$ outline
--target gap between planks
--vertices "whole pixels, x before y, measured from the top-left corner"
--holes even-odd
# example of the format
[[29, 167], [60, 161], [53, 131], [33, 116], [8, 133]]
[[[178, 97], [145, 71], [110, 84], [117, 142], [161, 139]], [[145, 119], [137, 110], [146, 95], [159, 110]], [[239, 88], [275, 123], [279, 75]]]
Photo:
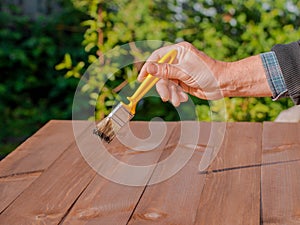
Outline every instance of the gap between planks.
[[38, 170], [36, 171], [32, 171], [17, 173], [12, 174], [3, 176], [0, 176], [0, 182], [14, 181], [19, 180], [25, 179], [29, 177], [37, 177], [41, 175], [44, 171], [45, 170]]
[[[24, 190], [28, 187], [42, 174], [43, 170], [39, 170], [41, 171], [34, 171], [30, 172], [22, 173], [11, 175], [4, 176], [0, 178], [0, 185], [4, 183], [7, 185], [17, 182], [18, 184], [17, 190], [21, 185], [22, 190], [20, 192], [16, 191], [15, 192], [16, 188], [14, 188], [14, 191], [13, 198], [7, 198], [7, 196], [1, 196], [5, 198], [3, 199], [2, 197], [2, 203], [0, 206], [0, 215], [22, 194]], [[15, 187], [13, 186], [9, 187], [11, 188]]]
[[[0, 176], [0, 181], [7, 182], [13, 181], [11, 182], [18, 181], [26, 180], [32, 178], [33, 178], [31, 183], [17, 194], [5, 207], [1, 212], [1, 214], [5, 213], [8, 208], [12, 205], [23, 195], [24, 191], [25, 191], [31, 187], [38, 179], [42, 175], [50, 168], [52, 168], [55, 163], [64, 155], [66, 151], [74, 145], [75, 139], [72, 139], [69, 144], [63, 147], [61, 152], [57, 156], [55, 159], [47, 162], [48, 166], [40, 170], [21, 172], [16, 172], [11, 174]], [[83, 124], [83, 129], [79, 132], [82, 134], [91, 126], [86, 126], [87, 123], [78, 121], [80, 122], [77, 123]], [[54, 124], [60, 124], [55, 121], [54, 120]]]
[[249, 168], [258, 167], [273, 166], [283, 164], [295, 163], [300, 162], [300, 159], [293, 159], [295, 160], [290, 160], [274, 162], [265, 163], [257, 164], [242, 166], [233, 167], [220, 169], [213, 170], [207, 171], [202, 171], [198, 173], [202, 174], [219, 173], [221, 172], [234, 170], [245, 169]]
[[96, 173], [95, 176], [91, 179], [80, 193], [78, 196], [71, 205], [62, 218], [61, 221], [59, 221], [58, 225], [62, 225], [65, 220], [73, 208], [74, 206], [81, 196], [83, 194], [90, 184], [94, 179], [96, 177]]
[[[98, 188], [97, 186], [96, 191], [93, 195], [99, 191], [108, 189], [107, 190], [109, 193], [113, 190], [121, 190], [119, 185], [117, 185], [110, 181], [105, 180], [102, 176], [95, 176], [89, 184], [81, 194], [81, 195], [69, 210], [61, 224], [69, 224], [78, 223], [78, 213], [89, 212], [90, 209], [105, 207], [109, 206], [110, 207], [116, 203], [114, 199], [108, 203], [106, 198], [102, 198], [96, 201], [94, 195], [93, 200], [87, 204], [86, 200], [90, 198], [92, 194], [89, 194], [89, 191], [93, 190], [95, 191], [95, 185], [100, 185], [104, 187]], [[133, 194], [129, 202], [127, 198], [120, 197], [122, 198], [118, 200], [125, 202], [126, 207], [131, 209], [117, 215], [114, 219], [118, 221], [122, 218], [122, 223], [118, 223], [126, 225], [128, 218], [132, 216], [133, 211], [142, 197], [145, 190], [147, 186], [146, 185], [150, 180], [154, 170], [147, 177], [146, 184], [140, 187], [140, 191], [135, 188], [127, 188], [123, 189], [124, 193], [129, 193]], [[173, 134], [176, 123], [170, 123], [168, 127], [169, 127], [170, 131], [167, 138], [162, 145], [157, 147], [157, 150], [150, 155], [146, 152], [145, 157], [155, 160], [155, 162], [160, 159], [162, 153], [164, 148], [168, 143], [172, 134]], [[135, 154], [132, 154], [125, 149], [122, 149], [123, 154], [119, 154], [116, 150], [113, 151], [113, 155], [118, 155], [122, 159], [126, 160], [135, 159], [139, 155]], [[102, 220], [107, 221], [107, 219], [111, 215], [106, 213], [105, 218], [101, 218], [101, 210], [92, 211], [92, 214], [88, 213], [88, 217], [94, 215], [93, 219], [97, 220], [97, 223]], [[145, 124], [138, 123], [134, 122], [133, 127], [136, 132], [143, 128]], [[118, 142], [113, 143], [116, 146], [110, 145], [106, 147], [112, 147], [112, 149], [119, 149], [122, 145]], [[83, 216], [80, 221], [85, 220]], [[132, 208], [130, 205], [132, 202]], [[92, 205], [92, 208], [88, 208]]]
[[[150, 176], [148, 181], [146, 185], [145, 185], [143, 190], [138, 200], [135, 205], [134, 209], [132, 210], [131, 215], [130, 215], [126, 224], [127, 225], [129, 224], [142, 198], [146, 190], [149, 185], [149, 181], [150, 181], [158, 165], [158, 163], [155, 168], [153, 170], [151, 176]], [[165, 150], [170, 149], [174, 147], [175, 146], [171, 143], [170, 142], [172, 139], [173, 134], [176, 132], [176, 129], [179, 123], [180, 122], [177, 122], [175, 128], [172, 129], [171, 133], [167, 142], [165, 146], [167, 147], [163, 149]], [[160, 161], [163, 155], [163, 151], [162, 150], [160, 157], [159, 156], [158, 162]]]

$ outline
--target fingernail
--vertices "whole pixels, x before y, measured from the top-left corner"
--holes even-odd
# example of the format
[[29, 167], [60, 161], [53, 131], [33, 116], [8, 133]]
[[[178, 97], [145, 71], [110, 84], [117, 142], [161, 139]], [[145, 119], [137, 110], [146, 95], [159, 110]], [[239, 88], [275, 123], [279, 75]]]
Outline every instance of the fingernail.
[[186, 93], [182, 92], [180, 94], [182, 98], [182, 101], [186, 102], [187, 100], [188, 102], [188, 95]]
[[167, 102], [168, 100], [169, 99], [163, 97], [161, 98], [163, 102]]

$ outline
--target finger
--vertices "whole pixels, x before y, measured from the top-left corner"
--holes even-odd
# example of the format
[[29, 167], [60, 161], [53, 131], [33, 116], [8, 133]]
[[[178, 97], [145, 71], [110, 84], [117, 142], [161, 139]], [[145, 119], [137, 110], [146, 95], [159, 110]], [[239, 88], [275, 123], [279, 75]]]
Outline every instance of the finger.
[[177, 87], [181, 87], [179, 85], [179, 80], [175, 79], [168, 79], [175, 84], [176, 84]]
[[174, 83], [170, 82], [169, 84], [170, 100], [172, 104], [176, 107], [178, 107], [180, 104], [180, 99], [176, 85]]
[[201, 99], [209, 100], [207, 96], [204, 91], [200, 88], [189, 88], [189, 93]]
[[188, 101], [188, 96], [187, 94], [180, 85], [181, 82], [177, 80], [173, 80], [171, 81], [175, 83], [177, 87], [177, 91], [180, 101], [180, 102], [184, 102]]
[[167, 101], [169, 100], [170, 96], [168, 84], [169, 83], [168, 80], [161, 79], [157, 82], [156, 87], [156, 89], [158, 93], [161, 97], [162, 101], [166, 102]]
[[194, 91], [199, 89], [200, 91], [200, 88], [196, 87], [198, 88], [192, 87], [183, 82], [180, 82], [179, 85], [181, 87], [182, 91], [186, 93], [193, 94]]
[[179, 95], [180, 102], [187, 102], [188, 100], [188, 95], [184, 92], [183, 91], [179, 91], [178, 95]]
[[[179, 85], [181, 88], [183, 93], [188, 93], [192, 95], [202, 99], [207, 99], [203, 97], [206, 95], [204, 95], [202, 90], [200, 89], [202, 88], [197, 88], [191, 87], [182, 82], [180, 82]], [[186, 96], [187, 98], [188, 100], [188, 95]]]
[[153, 70], [156, 68], [148, 68], [152, 66], [150, 62], [146, 62], [143, 66], [137, 78], [138, 81], [141, 82], [147, 77], [149, 73], [148, 70]]

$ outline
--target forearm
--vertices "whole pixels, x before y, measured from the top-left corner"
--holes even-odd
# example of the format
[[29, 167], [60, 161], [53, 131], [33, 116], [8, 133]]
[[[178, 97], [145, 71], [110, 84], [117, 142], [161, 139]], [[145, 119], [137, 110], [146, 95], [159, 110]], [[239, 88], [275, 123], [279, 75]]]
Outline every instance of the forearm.
[[262, 61], [259, 55], [253, 56], [234, 62], [217, 62], [216, 70], [215, 73], [220, 85], [220, 87], [224, 97], [268, 97], [272, 96], [272, 92], [269, 86], [264, 69]]

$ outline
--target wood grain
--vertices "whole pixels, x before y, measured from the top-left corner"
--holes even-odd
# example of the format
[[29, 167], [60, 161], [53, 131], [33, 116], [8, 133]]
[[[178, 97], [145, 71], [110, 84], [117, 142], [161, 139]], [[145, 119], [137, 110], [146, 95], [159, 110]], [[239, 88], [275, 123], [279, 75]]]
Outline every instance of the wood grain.
[[[59, 149], [63, 154], [47, 169], [25, 190], [9, 206], [0, 216], [0, 224], [53, 224], [57, 224], [62, 220], [69, 209], [89, 183], [95, 175], [95, 171], [91, 169], [82, 157], [76, 143], [74, 143], [66, 149], [64, 149], [67, 144], [64, 144], [62, 139], [61, 142], [54, 142], [55, 138], [52, 143], [52, 149]], [[79, 139], [93, 136], [95, 139], [99, 139], [92, 134], [93, 126], [90, 126]], [[86, 143], [86, 148], [91, 150], [95, 147]], [[65, 138], [64, 140], [69, 144], [69, 140]], [[86, 128], [86, 122], [82, 125]]]
[[[22, 144], [13, 152], [0, 163], [0, 196], [1, 200], [0, 205], [0, 213], [10, 205], [25, 189], [29, 187], [34, 180], [40, 176], [44, 169], [50, 166], [74, 140], [72, 129], [72, 123], [69, 121], [50, 121], [31, 137]], [[84, 131], [90, 123], [79, 121], [73, 121], [80, 126], [78, 132], [80, 133]]]
[[300, 128], [299, 123], [280, 123], [264, 122], [263, 143], [263, 163], [274, 163], [283, 162], [291, 160], [296, 160], [300, 159], [299, 155], [300, 141]]
[[17, 198], [19, 194], [23, 192], [26, 188], [28, 188], [33, 181], [39, 176], [40, 176], [41, 172], [35, 172], [27, 174], [29, 173], [19, 175], [11, 176], [4, 177], [0, 178], [0, 200], [1, 198], [0, 205], [0, 214]]
[[262, 185], [262, 223], [268, 225], [291, 225], [300, 224], [300, 162], [300, 123], [264, 123], [263, 142], [263, 148]]
[[[35, 224], [106, 224], [128, 224], [133, 225], [137, 224], [208, 225], [256, 225], [260, 224], [273, 225], [291, 225], [300, 224], [300, 137], [300, 124], [275, 123], [267, 122], [263, 124], [257, 123], [226, 123], [226, 132], [220, 148], [209, 167], [204, 171], [199, 172], [198, 167], [200, 161], [211, 147], [212, 123], [182, 122], [165, 123], [155, 122], [151, 125], [147, 122], [132, 122], [120, 132], [118, 138], [109, 144], [104, 144], [92, 132], [94, 125], [89, 122], [77, 121], [77, 135], [74, 139], [71, 121], [51, 121], [0, 163], [0, 224], [18, 225]], [[180, 164], [184, 164], [183, 168], [166, 179], [166, 175]], [[192, 131], [200, 127], [200, 134], [184, 131], [182, 124], [186, 124]], [[127, 182], [140, 182], [140, 186], [123, 185]], [[132, 171], [124, 165], [136, 166], [138, 170]], [[121, 180], [120, 185], [104, 177], [108, 176], [114, 180]], [[109, 164], [113, 158], [118, 164]], [[101, 176], [96, 172], [104, 172], [105, 176]], [[173, 158], [172, 163], [164, 163]], [[191, 153], [191, 158], [187, 157]]]
[[255, 123], [228, 123], [226, 129], [226, 133], [224, 141], [219, 153], [208, 170], [208, 173], [197, 211], [197, 215], [195, 224], [216, 225], [252, 225], [259, 224], [260, 218], [260, 173], [261, 153], [261, 140], [262, 128], [261, 124]]
[[203, 225], [202, 224], [212, 225], [216, 224], [223, 225], [229, 225], [233, 224], [238, 225], [258, 225], [260, 220], [260, 168], [246, 168], [248, 169], [231, 170], [218, 173], [210, 173], [207, 177], [204, 189], [202, 193], [195, 224]]
[[[129, 219], [144, 190], [145, 186], [136, 186], [124, 185], [112, 182], [99, 175], [97, 175], [78, 200], [62, 224], [103, 224], [107, 225], [112, 224], [125, 225]], [[120, 160], [120, 164], [112, 170], [112, 176], [120, 170], [122, 169], [121, 163], [125, 162], [130, 164], [147, 166], [150, 163], [155, 163], [159, 160], [160, 156], [168, 141], [177, 123], [167, 123], [167, 134], [161, 143], [154, 149], [150, 151], [134, 151], [116, 140], [109, 144], [110, 152]], [[148, 122], [131, 122], [130, 125], [131, 132], [141, 138], [147, 138], [149, 130], [147, 132]], [[146, 174], [147, 179], [151, 178], [152, 170], [150, 174]], [[137, 174], [129, 174], [126, 176], [140, 176]], [[151, 145], [150, 142], [145, 141], [144, 145]]]
[[226, 123], [226, 130], [222, 145], [219, 150], [218, 155], [214, 159], [209, 169], [210, 172], [215, 171], [230, 170], [242, 168], [246, 167], [257, 166], [261, 163], [261, 143], [262, 125], [259, 123], [236, 122], [232, 123]]
[[[198, 145], [194, 146], [190, 143], [194, 143], [193, 139], [197, 140], [198, 137], [194, 137], [191, 133], [178, 143], [181, 135], [180, 122], [177, 126], [176, 131], [170, 140], [168, 144], [171, 147], [165, 150], [161, 158], [166, 159], [175, 151], [181, 151], [184, 153], [193, 152], [191, 159], [186, 164], [183, 168], [170, 178], [159, 183], [148, 186], [147, 187], [129, 223], [130, 225], [137, 224], [193, 224], [196, 217], [197, 208], [205, 181], [205, 174], [200, 174], [198, 171], [198, 166], [209, 137], [210, 129], [209, 123], [182, 122], [189, 126], [191, 130], [196, 129], [200, 127], [200, 136], [198, 141]], [[167, 170], [170, 165], [165, 165], [163, 169], [156, 170], [157, 176], [161, 174], [161, 171]]]
[[[73, 133], [72, 126], [72, 122], [68, 121], [51, 120], [49, 122], [23, 143], [3, 160], [0, 163], [0, 177], [11, 175], [20, 174], [28, 172], [40, 171], [45, 169], [51, 165], [75, 140]], [[78, 128], [78, 133], [82, 132], [91, 124], [84, 121], [72, 121], [79, 125]]]

